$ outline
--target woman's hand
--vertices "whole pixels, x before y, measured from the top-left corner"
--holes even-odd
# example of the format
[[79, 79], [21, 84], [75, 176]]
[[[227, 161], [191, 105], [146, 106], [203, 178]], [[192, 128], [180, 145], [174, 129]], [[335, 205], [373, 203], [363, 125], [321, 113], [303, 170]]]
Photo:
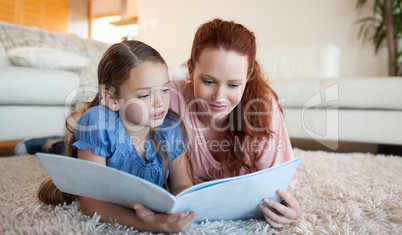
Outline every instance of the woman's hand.
[[[291, 223], [297, 216], [300, 210], [300, 206], [296, 200], [292, 195], [292, 190], [289, 186], [288, 191], [280, 189], [276, 193], [283, 199], [281, 204], [274, 200], [270, 200], [264, 197], [263, 202], [267, 205], [262, 204], [258, 205], [264, 214], [265, 219], [273, 228], [280, 229], [285, 227]], [[271, 207], [276, 211], [270, 210], [266, 205]]]
[[138, 203], [133, 204], [134, 211], [135, 210], [138, 221], [148, 229], [145, 230], [152, 232], [173, 233], [184, 232], [188, 229], [191, 224], [192, 220], [197, 216], [197, 213], [192, 211], [186, 216], [182, 213], [170, 214], [156, 214], [150, 210], [144, 207]]

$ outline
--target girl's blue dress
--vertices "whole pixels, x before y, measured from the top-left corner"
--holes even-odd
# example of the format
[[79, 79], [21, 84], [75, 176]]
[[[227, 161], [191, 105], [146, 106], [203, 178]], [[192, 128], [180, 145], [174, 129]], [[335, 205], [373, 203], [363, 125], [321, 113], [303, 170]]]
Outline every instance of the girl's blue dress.
[[[117, 113], [104, 106], [96, 106], [87, 110], [78, 121], [74, 132], [75, 140], [72, 148], [84, 150], [92, 149], [92, 153], [101, 156], [106, 157], [106, 165], [113, 168], [129, 173], [161, 186], [164, 186], [164, 167], [162, 161], [153, 144], [150, 134], [145, 144], [145, 157], [148, 161], [148, 164], [139, 156], [131, 139], [122, 125]], [[156, 146], [163, 152], [170, 162], [181, 155], [186, 145], [178, 119], [166, 117], [162, 125], [155, 129]], [[170, 174], [168, 170], [166, 177]]]

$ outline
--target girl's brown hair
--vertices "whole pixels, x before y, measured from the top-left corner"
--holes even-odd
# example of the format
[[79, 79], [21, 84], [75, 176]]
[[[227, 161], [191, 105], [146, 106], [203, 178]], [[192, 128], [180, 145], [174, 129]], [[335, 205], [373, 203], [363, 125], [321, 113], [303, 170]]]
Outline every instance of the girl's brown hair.
[[[159, 53], [153, 48], [146, 44], [139, 41], [122, 41], [124, 42], [114, 44], [106, 50], [99, 63], [97, 75], [98, 79], [99, 89], [105, 89], [111, 91], [114, 95], [119, 96], [120, 88], [125, 81], [129, 78], [131, 69], [136, 67], [146, 62], [160, 63], [166, 65], [165, 61]], [[90, 108], [101, 104], [101, 99], [97, 94], [91, 102], [85, 102], [82, 108], [76, 110], [69, 114], [66, 120], [66, 134], [64, 139], [66, 148], [65, 155], [72, 157], [77, 157], [77, 150], [71, 146], [75, 141], [74, 135], [75, 125], [80, 116]], [[75, 196], [60, 191], [53, 183], [49, 177], [41, 185], [38, 191], [38, 197], [40, 201], [50, 204], [57, 204], [65, 202], [70, 203], [75, 200]], [[161, 149], [165, 149], [159, 144], [155, 143], [155, 131], [151, 130], [152, 143], [161, 158], [165, 169], [164, 172], [165, 186], [169, 189], [166, 179], [168, 160], [164, 153]], [[166, 117], [175, 120], [179, 120], [179, 116], [170, 109]], [[183, 139], [187, 141], [187, 133], [181, 122], [181, 128], [183, 132]], [[193, 176], [191, 162], [190, 163], [189, 175]], [[184, 152], [189, 160], [187, 149]]]
[[[200, 26], [195, 35], [189, 61], [190, 70], [194, 72], [194, 67], [199, 60], [201, 53], [206, 49], [223, 49], [229, 51], [233, 51], [248, 58], [248, 80], [241, 101], [231, 113], [231, 127], [229, 132], [231, 147], [227, 155], [221, 162], [224, 169], [233, 176], [238, 175], [242, 169], [246, 169], [246, 173], [257, 171], [256, 162], [261, 158], [262, 152], [253, 151], [252, 146], [253, 141], [262, 139], [267, 137], [272, 138], [274, 134], [270, 127], [272, 115], [261, 115], [257, 116], [249, 114], [265, 112], [271, 114], [272, 109], [278, 108], [282, 111], [280, 107], [274, 107], [272, 99], [278, 101], [278, 97], [263, 77], [260, 66], [256, 60], [256, 53], [257, 49], [255, 35], [242, 25], [231, 21], [224, 21], [220, 19], [215, 19]], [[244, 152], [236, 143], [246, 143]], [[244, 157], [246, 152], [250, 157], [250, 162], [246, 162]]]

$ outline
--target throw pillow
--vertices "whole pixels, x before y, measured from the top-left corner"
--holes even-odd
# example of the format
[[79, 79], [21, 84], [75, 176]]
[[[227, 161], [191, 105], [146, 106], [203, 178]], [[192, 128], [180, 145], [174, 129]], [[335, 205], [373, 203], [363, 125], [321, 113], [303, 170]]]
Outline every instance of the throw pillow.
[[18, 66], [31, 67], [45, 69], [77, 70], [85, 67], [90, 64], [90, 60], [87, 58], [75, 53], [58, 49], [42, 47], [26, 46], [28, 47], [19, 47], [12, 49], [8, 51], [7, 55], [14, 66]]

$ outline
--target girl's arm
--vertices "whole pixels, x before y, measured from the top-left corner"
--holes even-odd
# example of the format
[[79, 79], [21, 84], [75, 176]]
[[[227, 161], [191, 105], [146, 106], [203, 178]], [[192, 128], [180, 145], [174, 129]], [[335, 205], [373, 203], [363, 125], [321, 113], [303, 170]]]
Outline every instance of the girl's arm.
[[[89, 216], [93, 216], [95, 212], [101, 216], [101, 222], [117, 222], [121, 224], [133, 227], [136, 229], [141, 230], [158, 233], [158, 232], [167, 233], [172, 233], [183, 232], [187, 230], [196, 215], [195, 213], [190, 213], [185, 217], [183, 213], [171, 214], [157, 214], [137, 203], [133, 205], [135, 211], [115, 204], [95, 199], [84, 197], [80, 197], [81, 208], [83, 213]], [[106, 165], [106, 158], [93, 154], [91, 150], [82, 150], [78, 149], [78, 158], [95, 162], [101, 164]]]
[[171, 191], [173, 195], [177, 195], [178, 194], [185, 189], [193, 185], [193, 183], [190, 170], [190, 164], [185, 153], [183, 154], [182, 154], [174, 160], [170, 161], [168, 166], [170, 171], [170, 176]]

